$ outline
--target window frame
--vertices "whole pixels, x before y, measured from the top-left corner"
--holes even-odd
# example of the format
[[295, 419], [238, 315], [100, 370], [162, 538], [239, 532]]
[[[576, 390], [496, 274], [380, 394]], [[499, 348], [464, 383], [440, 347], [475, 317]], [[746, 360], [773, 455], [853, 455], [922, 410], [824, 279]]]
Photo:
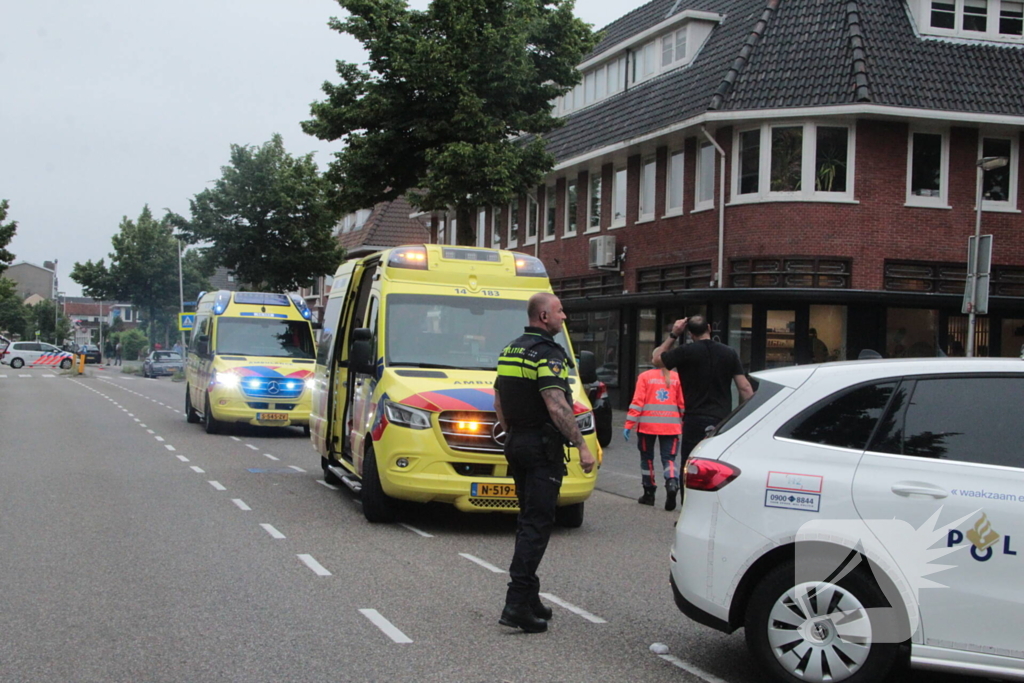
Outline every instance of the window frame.
[[1019, 162], [1019, 135], [1009, 132], [1004, 135], [993, 131], [979, 130], [977, 159], [983, 158], [984, 143], [985, 139], [1010, 141], [1009, 174], [1008, 200], [1004, 201], [982, 200], [982, 211], [1013, 213], [1022, 213], [1017, 207], [1019, 176], [1018, 172]]
[[[685, 150], [681, 147], [674, 151], [670, 149], [666, 156], [666, 176], [664, 216], [674, 216], [683, 214], [685, 201]], [[679, 206], [674, 206], [670, 204], [673, 188], [677, 188], [679, 192]], [[673, 172], [673, 162], [677, 157], [679, 161], [677, 172]]]
[[[710, 141], [698, 139], [695, 163], [694, 194], [694, 208], [690, 211], [693, 213], [713, 209], [715, 205], [714, 194], [715, 160], [714, 158], [717, 153], [715, 147]], [[701, 201], [701, 197], [705, 181], [702, 177], [702, 163], [705, 154], [710, 154], [712, 158], [711, 175], [711, 186], [710, 199]]]
[[[541, 240], [543, 242], [550, 242], [555, 240], [557, 235], [557, 185], [545, 186], [544, 217], [544, 225]], [[548, 220], [550, 216], [550, 233], [548, 233]]]
[[507, 232], [507, 248], [511, 249], [516, 248], [519, 244], [519, 240], [521, 227], [519, 223], [519, 213], [520, 197], [515, 197], [507, 206], [507, 218], [506, 222]]
[[[578, 203], [579, 199], [578, 182], [576, 179], [567, 179], [565, 185], [565, 198], [564, 217], [563, 238], [569, 238], [577, 236], [579, 226], [575, 224], [578, 219]], [[575, 191], [575, 201], [570, 201], [570, 185]], [[570, 225], [575, 226], [570, 231]], [[574, 208], [573, 204], [577, 205]]]
[[[979, 40], [987, 40], [1012, 43], [1024, 42], [1024, 24], [1021, 33], [1001, 33], [1004, 6], [1010, 4], [1018, 4], [1020, 0], [986, 0], [985, 31], [972, 30], [964, 28], [967, 16], [965, 0], [922, 0], [920, 22], [922, 33], [940, 36]], [[933, 25], [932, 18], [936, 3], [952, 5], [953, 28], [940, 27]], [[948, 13], [947, 9], [940, 9], [939, 12]]]
[[[615, 167], [613, 171], [612, 178], [611, 215], [609, 229], [625, 227], [627, 220], [628, 194], [628, 167], [624, 165], [619, 167]], [[617, 214], [617, 201], [620, 195], [620, 187], [622, 200], [621, 211]], [[618, 214], [619, 218], [615, 218]]]
[[[637, 222], [645, 222], [654, 220], [656, 212], [657, 157], [653, 155], [642, 157], [640, 167], [640, 180], [638, 188]], [[645, 197], [648, 193], [649, 188], [650, 206], [646, 205]]]
[[486, 216], [486, 208], [477, 208], [476, 234], [476, 246], [479, 248], [483, 248], [487, 246], [486, 242], [487, 230], [488, 226]]
[[533, 245], [537, 243], [538, 236], [540, 228], [539, 213], [539, 204], [533, 195], [527, 193], [526, 200], [526, 230], [525, 234], [524, 245]]
[[[630, 53], [632, 57], [628, 66], [629, 80], [631, 85], [639, 84], [686, 64], [690, 62], [695, 51], [691, 48], [692, 38], [690, 30], [692, 24], [687, 22], [670, 30], [654, 36], [631, 49]], [[672, 50], [672, 59], [665, 65], [664, 60], [666, 41], [671, 42]], [[678, 55], [679, 39], [680, 34], [684, 36], [682, 57]]]
[[[596, 172], [592, 172], [588, 173], [587, 193], [587, 213], [584, 233], [598, 233], [601, 229], [601, 202], [603, 198], [603, 177], [599, 168]], [[595, 217], [594, 213], [594, 186], [595, 180], [598, 184], [597, 193], [597, 212]]]
[[[905, 185], [906, 200], [905, 205], [909, 207], [947, 209], [951, 208], [948, 203], [949, 181], [949, 168], [950, 138], [948, 128], [942, 128], [911, 126], [908, 133], [907, 162]], [[940, 170], [939, 197], [913, 195], [912, 188], [914, 153], [914, 138], [916, 134], [941, 135]]]

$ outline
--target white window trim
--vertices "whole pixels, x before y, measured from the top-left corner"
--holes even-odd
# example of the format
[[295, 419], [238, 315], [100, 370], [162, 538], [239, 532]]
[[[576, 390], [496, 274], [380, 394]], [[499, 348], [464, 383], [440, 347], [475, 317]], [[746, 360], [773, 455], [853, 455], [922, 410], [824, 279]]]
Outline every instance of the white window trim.
[[550, 236], [547, 233], [547, 217], [549, 209], [553, 208], [557, 213], [557, 193], [556, 186], [546, 186], [543, 217], [543, 223], [540, 227], [541, 231], [541, 242], [552, 242], [556, 239], [557, 233], [557, 224], [552, 226], [552, 232]]
[[[856, 149], [856, 126], [854, 122], [821, 120], [822, 121], [765, 122], [753, 127], [736, 128], [734, 132], [731, 159], [732, 172], [730, 181], [731, 197], [729, 205], [778, 201], [813, 201], [843, 203], [854, 203], [854, 189]], [[771, 129], [778, 127], [790, 127], [803, 126], [803, 150], [801, 164], [801, 192], [771, 192]], [[819, 127], [847, 128], [847, 157], [846, 190], [842, 192], [824, 192], [815, 189], [817, 131]], [[760, 130], [758, 178], [758, 192], [740, 195], [740, 135], [751, 130]]]
[[477, 211], [476, 230], [477, 234], [476, 243], [476, 247], [483, 248], [487, 246], [487, 236], [488, 224], [486, 218], [486, 209], [480, 207]]
[[595, 227], [592, 224], [593, 215], [592, 210], [592, 203], [593, 179], [596, 177], [601, 180], [601, 186], [602, 202], [605, 190], [603, 180], [600, 169], [596, 173], [592, 172], [588, 173], [587, 192], [587, 213], [584, 234], [595, 234], [601, 231], [600, 205], [599, 205], [597, 219], [598, 223]]
[[[709, 142], [697, 140], [697, 150], [695, 162], [694, 195], [694, 208], [690, 213], [696, 213], [714, 208], [714, 178], [716, 174], [712, 171], [712, 186], [711, 199], [701, 202], [700, 199], [702, 187], [701, 170], [701, 161], [704, 153], [709, 153], [714, 157], [717, 153], [714, 146]], [[717, 158], [714, 163], [717, 167]]]
[[[539, 204], [533, 196], [527, 195], [526, 200], [526, 225], [521, 227], [525, 229], [524, 236], [524, 245], [533, 245], [537, 243], [537, 239], [542, 227], [539, 212]], [[529, 233], [529, 228], [531, 209], [532, 206], [535, 223], [536, 233], [531, 237]]]
[[[558, 97], [553, 102], [552, 111], [555, 116], [562, 116], [591, 107], [607, 99], [620, 93], [624, 90], [624, 70], [628, 67], [626, 55], [620, 54], [614, 58], [603, 61], [596, 65], [581, 71], [581, 85], [573, 88], [563, 95]], [[613, 89], [608, 88], [609, 68], [612, 64], [616, 66], [616, 76]], [[594, 81], [594, 92], [589, 100], [586, 95], [586, 83], [588, 77], [592, 77]], [[597, 80], [604, 80], [604, 91], [601, 97], [597, 95]]]
[[[518, 247], [519, 243], [519, 237], [522, 230], [522, 226], [518, 224], [519, 206], [518, 199], [514, 202], [510, 202], [507, 206], [507, 219], [506, 223], [507, 233], [507, 248], [512, 249]], [[516, 228], [515, 235], [513, 238], [513, 224]], [[515, 207], [513, 210], [513, 204]]]
[[575, 230], [569, 230], [570, 223], [569, 218], [571, 206], [569, 195], [569, 184], [576, 185], [576, 197], [577, 209], [576, 213], [578, 218], [579, 190], [577, 180], [567, 180], [565, 184], [565, 196], [564, 221], [563, 238], [569, 238], [577, 236], [578, 232], [578, 223]]
[[[949, 129], [928, 128], [912, 126], [908, 132], [907, 153], [907, 166], [905, 182], [906, 188], [906, 199], [905, 206], [912, 207], [950, 209], [948, 202], [949, 168]], [[940, 193], [939, 197], [925, 197], [912, 194], [913, 146], [914, 135], [920, 133], [941, 135], [941, 171]]]
[[[626, 226], [626, 220], [628, 201], [628, 170], [626, 166], [614, 168], [612, 175], [611, 214], [611, 221], [609, 229], [614, 229]], [[620, 172], [624, 172], [625, 191], [623, 194], [625, 204], [622, 208], [621, 218], [616, 220], [615, 215], [615, 203], [618, 192], [618, 180]]]
[[[682, 148], [673, 151], [669, 150], [666, 156], [666, 176], [664, 217], [682, 215], [685, 202], [685, 154]], [[680, 206], [676, 207], [672, 207], [669, 205], [671, 193], [671, 189], [674, 184], [678, 184], [681, 193], [680, 200]], [[672, 160], [675, 155], [679, 155], [681, 159], [680, 165], [681, 169], [678, 180], [673, 176], [672, 169]]]
[[1007, 201], [982, 200], [982, 210], [988, 212], [1021, 213], [1017, 208], [1017, 190], [1019, 183], [1018, 165], [1019, 161], [1019, 135], [1015, 132], [1008, 132], [1002, 135], [998, 132], [979, 130], [977, 158], [983, 158], [983, 142], [985, 138], [1009, 140], [1011, 144], [1009, 167], [1009, 189]]
[[[653, 220], [656, 212], [657, 156], [649, 156], [641, 159], [640, 170], [640, 182], [638, 188], [637, 222], [644, 222]], [[644, 206], [645, 185], [647, 180], [647, 170], [650, 167], [654, 176], [650, 178], [651, 186], [651, 207]]]
[[935, 0], [921, 0], [921, 8], [922, 12], [918, 26], [919, 32], [926, 35], [963, 39], [993, 41], [1016, 44], [1024, 43], [1024, 35], [1002, 34], [998, 30], [1002, 4], [1002, 0], [988, 0], [987, 7], [986, 28], [985, 32], [962, 30], [965, 0], [945, 0], [955, 4], [954, 19], [954, 29], [937, 28], [931, 25], [932, 4]]
[[[630, 52], [633, 56], [628, 67], [629, 81], [631, 85], [639, 84], [657, 77], [662, 74], [690, 63], [695, 52], [692, 42], [693, 36], [690, 30], [692, 24], [686, 23], [676, 29], [659, 34], [637, 46]], [[662, 65], [662, 58], [663, 40], [671, 34], [674, 45], [676, 40], [676, 34], [680, 32], [686, 32], [686, 49], [683, 59], [674, 57], [672, 62], [667, 65]], [[637, 74], [635, 64], [636, 56], [652, 44], [654, 45], [654, 67], [649, 74]]]

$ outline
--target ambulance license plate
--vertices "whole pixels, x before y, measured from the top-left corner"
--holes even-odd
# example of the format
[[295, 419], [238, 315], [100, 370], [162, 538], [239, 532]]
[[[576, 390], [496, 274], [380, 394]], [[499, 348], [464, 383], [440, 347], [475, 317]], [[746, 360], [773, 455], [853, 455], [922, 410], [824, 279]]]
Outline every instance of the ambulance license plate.
[[471, 483], [471, 496], [481, 498], [516, 498], [515, 484], [500, 484], [478, 483]]
[[256, 417], [258, 421], [287, 421], [289, 418], [287, 413], [257, 413]]

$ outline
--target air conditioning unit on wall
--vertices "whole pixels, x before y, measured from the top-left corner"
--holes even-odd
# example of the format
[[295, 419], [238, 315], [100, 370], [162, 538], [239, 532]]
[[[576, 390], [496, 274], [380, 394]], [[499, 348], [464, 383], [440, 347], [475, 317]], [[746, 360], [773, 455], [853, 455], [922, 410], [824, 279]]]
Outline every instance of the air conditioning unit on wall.
[[616, 237], [613, 235], [603, 235], [590, 238], [589, 243], [589, 268], [600, 268], [615, 267], [617, 264], [616, 249]]

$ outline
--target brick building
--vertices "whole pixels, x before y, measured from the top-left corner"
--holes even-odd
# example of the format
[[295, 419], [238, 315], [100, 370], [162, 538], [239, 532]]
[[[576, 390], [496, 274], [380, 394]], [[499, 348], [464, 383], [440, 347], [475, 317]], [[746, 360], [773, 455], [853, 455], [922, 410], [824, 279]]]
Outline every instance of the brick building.
[[1001, 0], [655, 0], [609, 24], [598, 47], [579, 66], [584, 82], [553, 104], [566, 124], [546, 137], [557, 164], [542, 186], [507, 207], [478, 213], [478, 244], [518, 249], [541, 257], [566, 307], [575, 345], [596, 352], [606, 382], [629, 388], [673, 319], [699, 313], [709, 316], [718, 339], [737, 348], [749, 369], [855, 357], [867, 347], [889, 356], [963, 354], [967, 317], [961, 314], [968, 237], [974, 233], [979, 157], [1006, 157], [1006, 167], [982, 173], [982, 233], [995, 236], [989, 314], [978, 318], [977, 355], [1018, 356], [1024, 341], [1024, 224], [1020, 208], [1021, 144], [1024, 116], [1024, 2]]

